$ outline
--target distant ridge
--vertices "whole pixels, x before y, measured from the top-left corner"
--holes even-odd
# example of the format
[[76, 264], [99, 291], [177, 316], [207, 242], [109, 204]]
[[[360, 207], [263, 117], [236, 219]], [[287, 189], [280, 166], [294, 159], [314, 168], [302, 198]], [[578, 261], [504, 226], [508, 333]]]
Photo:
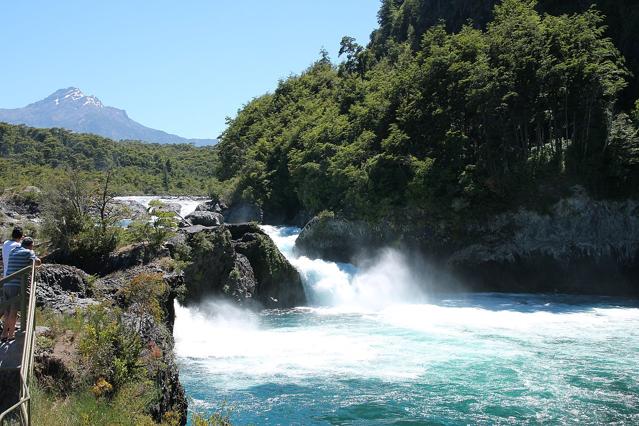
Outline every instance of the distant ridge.
[[44, 99], [28, 105], [22, 108], [10, 109], [0, 109], [0, 121], [12, 124], [24, 124], [29, 126], [45, 128], [58, 127], [82, 133], [92, 133], [117, 140], [139, 140], [147, 142], [166, 144], [171, 143], [188, 143], [200, 146], [217, 144], [217, 139], [189, 139], [147, 127], [129, 118], [126, 111], [112, 107], [106, 106], [95, 96], [87, 96], [79, 88], [71, 87], [58, 90]]

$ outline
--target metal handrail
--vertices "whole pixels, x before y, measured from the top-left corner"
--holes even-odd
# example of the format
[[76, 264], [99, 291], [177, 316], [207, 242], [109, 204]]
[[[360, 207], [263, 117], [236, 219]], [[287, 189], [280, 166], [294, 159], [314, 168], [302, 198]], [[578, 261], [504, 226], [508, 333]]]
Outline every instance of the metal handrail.
[[[8, 281], [21, 276], [21, 295], [22, 299], [21, 308], [21, 331], [24, 331], [24, 342], [19, 377], [20, 375], [20, 392], [18, 402], [0, 414], [0, 425], [3, 422], [7, 415], [20, 408], [20, 422], [24, 425], [31, 425], [31, 397], [29, 384], [33, 369], [33, 363], [35, 328], [35, 312], [37, 287], [35, 279], [35, 272], [36, 266], [35, 261], [31, 265], [25, 268], [0, 280], [0, 288]], [[25, 277], [30, 272], [29, 298], [27, 303], [26, 293], [27, 287]]]

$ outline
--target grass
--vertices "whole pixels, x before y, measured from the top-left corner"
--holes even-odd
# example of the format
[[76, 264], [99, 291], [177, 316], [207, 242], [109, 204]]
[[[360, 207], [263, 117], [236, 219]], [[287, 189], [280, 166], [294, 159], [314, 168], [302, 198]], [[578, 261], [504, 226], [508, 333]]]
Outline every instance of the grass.
[[[125, 385], [112, 399], [102, 398], [97, 398], [89, 391], [81, 391], [66, 397], [61, 397], [46, 391], [35, 384], [31, 387], [32, 397], [32, 424], [36, 425], [59, 426], [94, 426], [137, 425], [144, 426], [157, 424], [145, 411], [148, 403], [153, 400], [155, 390], [151, 382], [132, 383]], [[172, 426], [177, 424], [174, 419], [169, 419], [161, 424]]]
[[49, 309], [37, 309], [36, 314], [36, 324], [40, 326], [45, 326], [49, 328], [54, 336], [58, 336], [67, 332], [70, 331], [74, 334], [78, 333], [82, 330], [84, 323], [84, 316], [79, 312], [77, 312], [73, 315], [65, 315]]

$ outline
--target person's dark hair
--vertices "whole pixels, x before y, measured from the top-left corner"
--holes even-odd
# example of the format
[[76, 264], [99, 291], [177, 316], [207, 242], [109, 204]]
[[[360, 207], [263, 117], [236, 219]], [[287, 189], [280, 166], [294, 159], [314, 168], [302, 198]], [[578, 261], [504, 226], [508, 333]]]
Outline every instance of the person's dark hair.
[[22, 240], [21, 246], [25, 248], [31, 247], [34, 243], [34, 240], [32, 239], [33, 238], [27, 237]]
[[23, 231], [21, 227], [17, 226], [15, 227], [14, 227], [11, 235], [12, 239], [19, 239], [23, 237]]

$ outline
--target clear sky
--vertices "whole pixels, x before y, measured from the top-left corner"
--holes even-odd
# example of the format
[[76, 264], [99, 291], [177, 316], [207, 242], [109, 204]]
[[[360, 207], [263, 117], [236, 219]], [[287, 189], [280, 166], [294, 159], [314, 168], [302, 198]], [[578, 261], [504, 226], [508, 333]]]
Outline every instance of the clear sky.
[[87, 95], [95, 95], [106, 105], [125, 109], [130, 117], [144, 125], [188, 137], [210, 138], [218, 136], [225, 126], [225, 117], [234, 116], [240, 107], [254, 97], [275, 89], [278, 80], [300, 72], [318, 58], [322, 46], [336, 62], [341, 36], [351, 35], [364, 45], [375, 27], [379, 0], [120, 0], [97, 1], [77, 0], [0, 0], [0, 108], [15, 108], [42, 99], [58, 89], [73, 86], [80, 88]]

